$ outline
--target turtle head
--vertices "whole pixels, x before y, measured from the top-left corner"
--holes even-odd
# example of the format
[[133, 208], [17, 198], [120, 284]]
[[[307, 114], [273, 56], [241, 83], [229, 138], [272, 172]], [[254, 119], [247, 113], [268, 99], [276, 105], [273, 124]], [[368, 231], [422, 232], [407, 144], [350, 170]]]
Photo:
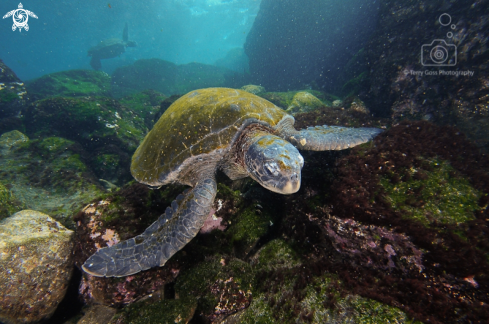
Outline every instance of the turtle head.
[[252, 143], [248, 148], [245, 154], [245, 162], [248, 173], [252, 178], [266, 188], [274, 192], [285, 194], [292, 194], [299, 190], [301, 182], [301, 170], [304, 164], [304, 159], [296, 148], [288, 142], [277, 136], [268, 134], [254, 138]]

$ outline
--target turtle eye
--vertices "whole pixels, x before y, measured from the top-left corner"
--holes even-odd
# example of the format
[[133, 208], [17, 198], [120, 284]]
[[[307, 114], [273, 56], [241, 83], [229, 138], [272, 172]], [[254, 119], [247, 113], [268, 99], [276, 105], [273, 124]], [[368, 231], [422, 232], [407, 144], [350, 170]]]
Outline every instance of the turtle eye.
[[269, 162], [266, 162], [264, 166], [267, 171], [274, 176], [278, 176], [280, 172], [279, 173], [280, 169], [277, 163], [273, 161]]

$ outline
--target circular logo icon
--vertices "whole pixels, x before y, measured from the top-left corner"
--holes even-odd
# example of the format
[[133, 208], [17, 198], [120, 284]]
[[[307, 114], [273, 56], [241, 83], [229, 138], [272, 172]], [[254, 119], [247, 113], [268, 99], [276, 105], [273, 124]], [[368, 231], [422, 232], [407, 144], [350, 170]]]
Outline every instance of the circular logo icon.
[[437, 64], [441, 64], [445, 62], [448, 58], [448, 51], [445, 47], [438, 45], [431, 50], [431, 51], [430, 55], [433, 62]]

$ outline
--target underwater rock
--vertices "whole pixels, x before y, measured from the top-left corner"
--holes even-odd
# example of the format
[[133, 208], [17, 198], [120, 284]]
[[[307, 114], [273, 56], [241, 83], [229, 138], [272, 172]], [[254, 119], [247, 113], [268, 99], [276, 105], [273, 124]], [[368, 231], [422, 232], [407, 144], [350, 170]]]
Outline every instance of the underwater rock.
[[[391, 117], [396, 121], [406, 118], [419, 119], [427, 115], [432, 115], [432, 121], [440, 125], [449, 124], [456, 125], [480, 146], [487, 147], [489, 143], [489, 117], [487, 95], [489, 87], [487, 80], [486, 73], [489, 62], [487, 42], [482, 41], [489, 36], [486, 13], [489, 9], [489, 2], [451, 2], [440, 0], [427, 2], [420, 0], [408, 2], [397, 0], [395, 1], [381, 1], [379, 20], [375, 34], [365, 46], [369, 75], [369, 86], [360, 96], [371, 108], [373, 113]], [[431, 50], [438, 45], [446, 49], [443, 62], [439, 63], [431, 59]], [[452, 18], [450, 26], [442, 25], [439, 21], [444, 13]], [[458, 76], [451, 73], [466, 72]], [[443, 7], [447, 7], [443, 12], [439, 9]], [[420, 49], [425, 49], [421, 57]], [[447, 37], [449, 32], [453, 37]]]
[[148, 298], [140, 301], [124, 308], [117, 313], [109, 323], [110, 324], [136, 324], [171, 323], [182, 324], [190, 322], [194, 316], [197, 306], [197, 299], [193, 297], [189, 298], [168, 299], [164, 296], [160, 294], [153, 294]]
[[286, 111], [292, 114], [310, 112], [315, 110], [326, 105], [322, 102], [312, 94], [308, 92], [297, 92], [294, 96], [291, 103], [287, 108]]
[[149, 129], [151, 129], [157, 119], [156, 116], [160, 114], [162, 102], [166, 102], [172, 97], [168, 98], [160, 92], [153, 90], [146, 90], [141, 92], [130, 95], [119, 99], [120, 103], [131, 111], [137, 113], [138, 117], [144, 119], [144, 125]]
[[130, 95], [140, 91], [151, 89], [162, 93], [166, 95], [176, 94], [175, 85], [177, 73], [177, 66], [173, 63], [159, 59], [153, 58], [151, 59], [141, 59], [136, 61], [131, 65], [120, 67], [115, 70], [112, 74], [112, 93], [114, 97], [118, 98]]
[[10, 189], [5, 185], [0, 182], [0, 220], [1, 220], [11, 215], [20, 210], [24, 207], [22, 203], [17, 199]]
[[248, 307], [252, 301], [253, 278], [254, 272], [248, 263], [236, 258], [223, 258], [219, 256], [214, 256], [207, 260], [196, 265], [191, 269], [183, 273], [177, 280], [175, 284], [175, 293], [180, 298], [189, 299], [199, 296], [197, 311], [210, 322], [219, 322], [229, 315]]
[[246, 85], [242, 87], [241, 88], [241, 89], [256, 95], [258, 95], [262, 93], [266, 92], [265, 88], [261, 86], [257, 85], [255, 85], [249, 84], [251, 85]]
[[27, 137], [19, 132], [14, 131], [5, 136], [5, 143], [9, 145], [15, 142], [9, 149], [0, 149], [0, 176], [9, 189], [10, 193], [16, 198], [17, 205], [47, 213], [67, 226], [73, 223], [70, 216], [95, 196], [102, 194], [103, 190], [91, 168], [87, 164], [90, 156], [79, 144], [60, 137], [49, 137], [41, 139], [33, 139], [23, 142]]
[[247, 56], [244, 51], [244, 49], [240, 47], [236, 47], [229, 50], [223, 58], [217, 59], [214, 65], [219, 67], [223, 67], [236, 72], [243, 73], [249, 72], [249, 60]]
[[332, 103], [332, 105], [334, 108], [338, 108], [343, 106], [343, 101], [338, 99], [336, 101], [335, 99]]
[[63, 97], [78, 97], [101, 96], [110, 97], [110, 88], [111, 80], [109, 75], [105, 72], [86, 70], [69, 70], [48, 74], [34, 80], [27, 82], [26, 86], [29, 92], [35, 100], [44, 99], [48, 97], [58, 96]]
[[115, 314], [116, 313], [116, 309], [109, 307], [101, 305], [92, 305], [86, 310], [84, 316], [75, 324], [105, 324], [109, 323]]
[[227, 75], [234, 74], [226, 68], [199, 63], [189, 63], [187, 64], [179, 65], [177, 68], [177, 73], [175, 81], [175, 91], [171, 94], [184, 94], [193, 90], [211, 87], [232, 87], [232, 85], [227, 83]]
[[24, 210], [4, 219], [0, 223], [0, 321], [7, 323], [28, 323], [37, 322], [49, 318], [64, 297], [73, 268], [72, 250], [73, 246], [73, 231], [67, 229], [46, 214], [31, 210]]
[[[269, 92], [259, 93], [258, 95], [263, 98], [271, 102], [284, 110], [291, 105], [295, 96], [300, 91], [290, 91], [286, 92]], [[319, 99], [322, 103], [322, 105], [330, 106], [330, 101], [335, 100], [330, 96], [320, 91], [314, 90], [305, 90], [301, 93], [308, 93]]]
[[175, 94], [179, 94], [186, 93], [192, 90], [210, 87], [223, 87], [232, 85], [226, 83], [228, 75], [233, 74], [231, 70], [221, 67], [199, 63], [193, 63], [178, 65], [159, 59], [143, 59], [136, 61], [133, 65], [117, 68], [112, 75], [112, 93], [117, 98], [133, 94], [136, 92], [151, 89], [155, 90], [169, 96]]
[[162, 101], [161, 101], [159, 110], [154, 114], [153, 122], [151, 127], [156, 123], [167, 109], [178, 99], [183, 95], [175, 94], [175, 95], [171, 95], [171, 96]]
[[55, 97], [33, 102], [26, 111], [25, 121], [27, 132], [30, 136], [58, 136], [80, 143], [89, 154], [88, 158], [89, 164], [98, 177], [120, 185], [131, 179], [129, 171], [130, 157], [148, 130], [143, 117], [153, 111], [152, 106], [146, 108], [148, 112], [144, 112], [144, 107], [139, 111], [131, 105], [121, 105], [117, 100], [103, 97], [91, 98], [77, 98]]
[[[19, 115], [22, 111], [28, 100], [28, 96], [25, 85], [7, 65], [0, 59], [0, 125], [2, 125], [2, 119]], [[10, 130], [13, 128], [2, 127], [1, 130]], [[7, 122], [5, 126], [9, 126]]]
[[14, 131], [7, 132], [0, 135], [0, 150], [5, 150], [3, 149], [9, 150], [13, 147], [25, 142], [29, 141], [29, 138], [24, 134], [17, 130], [12, 130]]
[[[330, 235], [333, 244], [340, 253], [353, 255], [358, 251], [372, 260], [371, 265], [364, 264], [367, 269], [356, 272], [356, 279], [347, 279], [353, 287], [365, 297], [374, 297], [383, 302], [402, 305], [401, 309], [413, 315], [418, 320], [441, 323], [468, 322], [483, 322], [489, 320], [489, 299], [486, 293], [489, 289], [487, 255], [489, 251], [488, 227], [489, 177], [489, 157], [478, 150], [459, 130], [451, 127], [439, 127], [425, 121], [411, 122], [405, 121], [390, 129], [374, 140], [374, 144], [353, 149], [351, 154], [337, 161], [338, 176], [333, 185], [331, 213], [348, 224], [341, 225]], [[368, 243], [369, 237], [381, 239], [382, 247], [374, 257], [368, 250], [378, 248], [378, 242]], [[388, 230], [391, 234], [374, 233], [381, 227]], [[348, 232], [353, 238], [348, 238], [342, 234], [343, 228]], [[353, 257], [349, 262], [355, 264], [359, 257]], [[395, 267], [381, 270], [387, 264]], [[362, 239], [352, 240], [358, 233]], [[460, 302], [467, 298], [471, 299], [470, 303]], [[343, 279], [348, 277], [343, 273], [339, 276]], [[436, 301], [428, 297], [436, 295]], [[410, 279], [406, 281], [406, 270]], [[370, 234], [364, 234], [367, 227]], [[376, 284], [368, 284], [369, 279]], [[422, 251], [422, 265], [420, 261]]]
[[358, 51], [369, 37], [375, 25], [378, 4], [372, 3], [367, 3], [359, 1], [349, 2], [299, 1], [261, 0], [260, 9], [248, 34], [244, 46], [245, 53], [249, 58], [250, 71], [253, 84], [261, 84], [269, 91], [284, 91], [303, 88], [308, 84], [316, 80], [318, 90], [327, 87], [332, 90], [336, 85], [336, 78], [343, 72], [343, 68], [356, 51]]
[[355, 111], [364, 114], [370, 114], [370, 110], [368, 109], [366, 105], [359, 97], [355, 96], [351, 96], [347, 98], [346, 98], [343, 103], [344, 107], [350, 109], [351, 111]]

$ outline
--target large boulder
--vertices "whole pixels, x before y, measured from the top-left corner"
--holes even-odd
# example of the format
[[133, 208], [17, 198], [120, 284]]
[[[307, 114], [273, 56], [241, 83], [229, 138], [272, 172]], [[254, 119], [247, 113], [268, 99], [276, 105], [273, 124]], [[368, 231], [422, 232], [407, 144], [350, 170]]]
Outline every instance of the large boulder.
[[[450, 123], [458, 126], [481, 146], [489, 146], [489, 114], [487, 109], [489, 88], [487, 81], [487, 69], [489, 62], [487, 42], [479, 41], [488, 37], [487, 18], [486, 14], [489, 10], [489, 2], [483, 1], [475, 3], [462, 1], [452, 2], [437, 0], [428, 2], [420, 0], [406, 2], [401, 0], [380, 1], [380, 19], [375, 32], [365, 47], [365, 61], [370, 63], [362, 68], [368, 72], [368, 88], [361, 96], [374, 113], [392, 117], [397, 120], [404, 118], [422, 118], [444, 124]], [[435, 58], [439, 53], [441, 61]], [[433, 52], [438, 47], [441, 51]]]
[[20, 114], [28, 99], [26, 89], [24, 84], [8, 66], [0, 59], [0, 129], [8, 130], [12, 130], [12, 124], [17, 124], [9, 120], [3, 120], [5, 119], [13, 117]]
[[10, 215], [22, 206], [49, 214], [66, 225], [72, 222], [71, 214], [84, 205], [82, 204], [103, 192], [101, 184], [88, 165], [88, 161], [92, 159], [92, 155], [87, 153], [78, 143], [59, 137], [50, 137], [39, 139], [31, 139], [16, 130], [0, 135], [0, 177], [6, 189], [0, 190], [0, 218]]
[[86, 70], [69, 70], [48, 74], [34, 80], [27, 82], [27, 88], [30, 94], [36, 99], [42, 99], [53, 96], [73, 97], [104, 96], [110, 96], [110, 89], [111, 79], [106, 73], [98, 71]]
[[73, 246], [73, 231], [67, 229], [46, 214], [31, 210], [23, 210], [0, 222], [0, 321], [10, 324], [17, 323], [31, 323], [47, 319], [51, 316], [65, 295], [72, 272], [73, 266], [72, 250]]
[[119, 68], [115, 70], [112, 76], [112, 94], [117, 98], [130, 95], [138, 92], [150, 89], [157, 91], [166, 95], [183, 94], [196, 89], [211, 87], [232, 87], [236, 81], [236, 73], [224, 67], [217, 66], [199, 63], [191, 63], [179, 65], [159, 59], [154, 58], [152, 59], [142, 59], [137, 61], [132, 65]]
[[141, 141], [151, 125], [146, 125], [145, 118], [153, 110], [152, 106], [136, 105], [132, 104], [122, 105], [117, 100], [103, 97], [77, 98], [53, 97], [34, 102], [28, 107], [25, 117], [25, 122], [28, 133], [34, 137], [62, 137], [81, 144], [84, 149], [90, 152], [90, 164], [98, 177], [113, 182], [123, 182], [130, 179], [129, 168], [130, 157]]
[[318, 109], [326, 105], [322, 102], [316, 97], [312, 94], [308, 92], [303, 91], [295, 94], [293, 98], [291, 103], [286, 110], [288, 113], [292, 114], [310, 112]]
[[217, 60], [214, 65], [226, 68], [236, 72], [242, 73], [249, 72], [249, 60], [247, 56], [244, 51], [244, 49], [240, 47], [236, 47], [229, 50], [224, 57]]
[[173, 63], [163, 60], [155, 58], [150, 59], [141, 59], [134, 62], [134, 64], [118, 68], [112, 73], [112, 92], [115, 97], [123, 97], [143, 90], [152, 89], [160, 92], [166, 95], [170, 95], [175, 93], [175, 82], [177, 71], [177, 66]]
[[261, 0], [260, 10], [248, 35], [244, 47], [245, 52], [249, 58], [250, 71], [253, 83], [262, 85], [270, 91], [286, 91], [292, 89], [303, 88], [315, 81], [320, 88], [325, 87], [330, 90], [336, 86], [335, 80], [349, 60], [364, 44], [373, 28], [377, 17], [377, 5], [360, 0], [346, 1], [326, 1], [304, 0], [283, 1], [279, 0]]

